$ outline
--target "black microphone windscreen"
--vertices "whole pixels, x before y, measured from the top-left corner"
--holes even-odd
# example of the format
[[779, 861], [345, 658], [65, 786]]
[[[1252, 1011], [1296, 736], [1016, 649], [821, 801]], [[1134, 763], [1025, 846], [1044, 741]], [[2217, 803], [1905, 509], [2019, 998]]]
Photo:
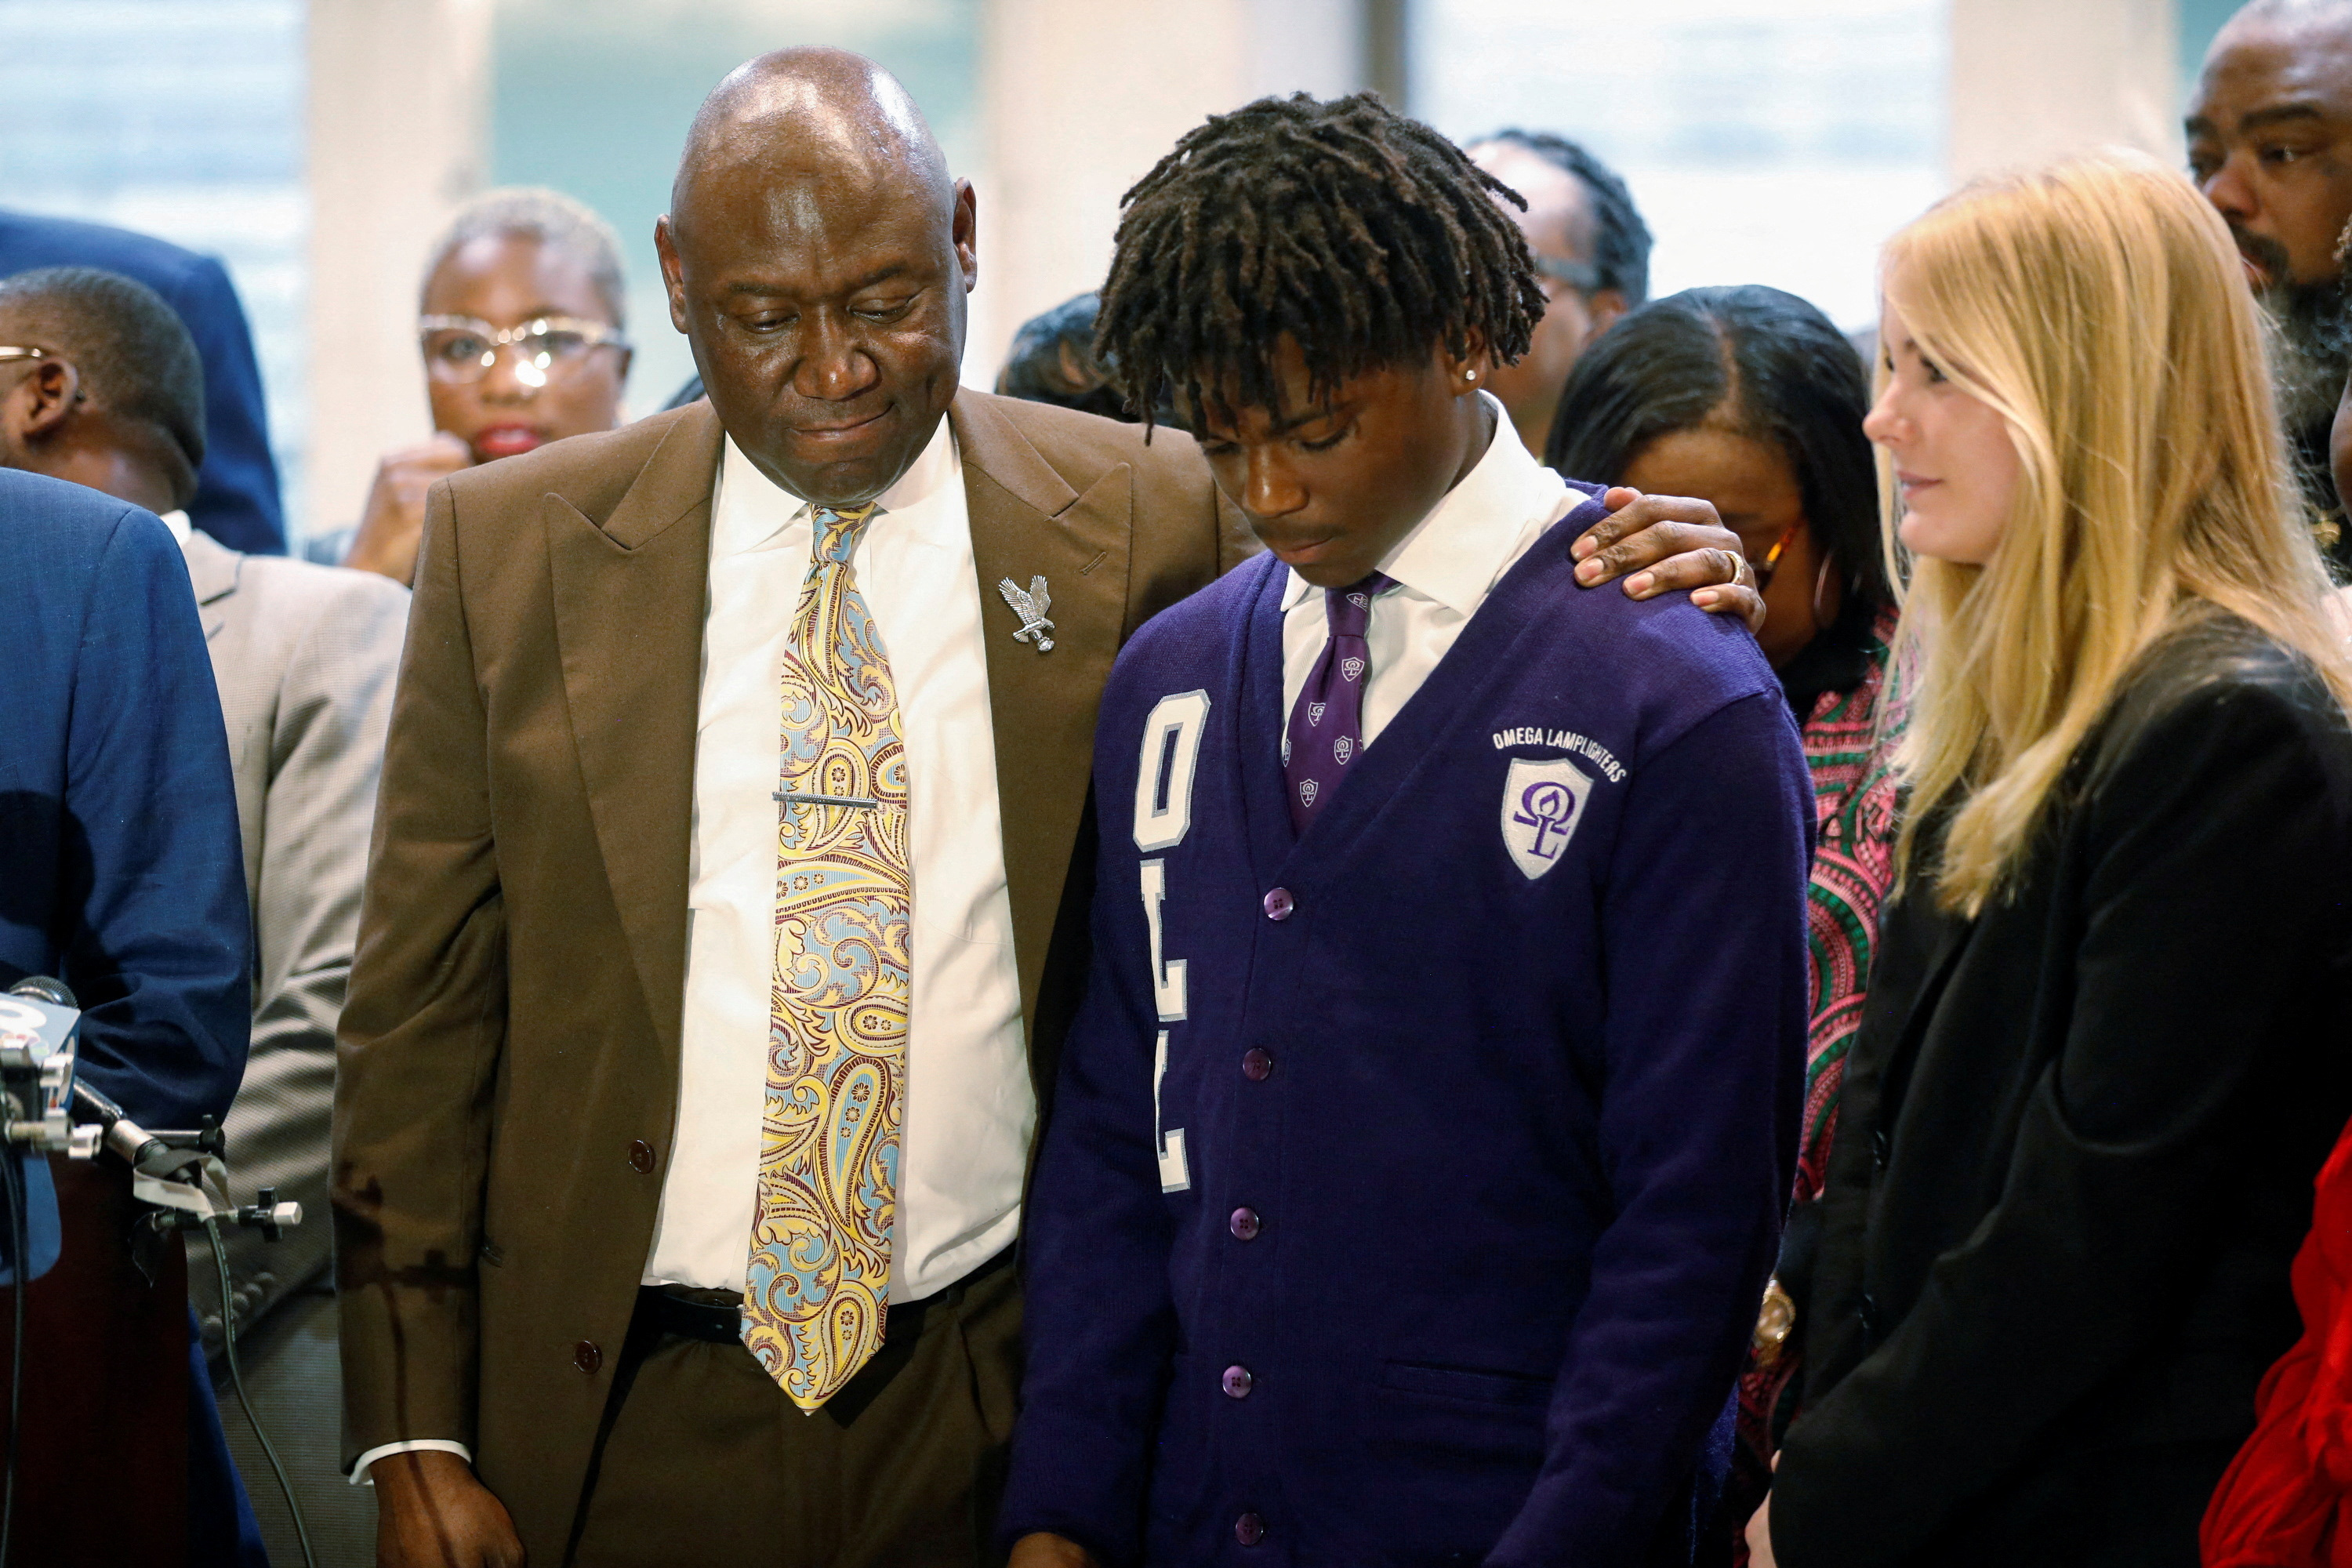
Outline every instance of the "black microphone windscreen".
[[49, 976], [33, 975], [19, 981], [9, 988], [9, 994], [25, 996], [57, 1006], [79, 1010], [79, 1004], [70, 989], [60, 980]]

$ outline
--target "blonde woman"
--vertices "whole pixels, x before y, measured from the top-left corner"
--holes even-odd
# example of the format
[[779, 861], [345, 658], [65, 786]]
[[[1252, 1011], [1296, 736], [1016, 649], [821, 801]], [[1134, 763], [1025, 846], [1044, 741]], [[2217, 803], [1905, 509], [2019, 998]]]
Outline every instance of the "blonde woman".
[[2352, 1110], [2347, 888], [2352, 887], [2352, 673], [2323, 607], [2328, 584], [2292, 500], [2253, 304], [2223, 224], [2179, 174], [2122, 154], [1964, 190], [1894, 238], [1884, 256], [1881, 390], [1866, 428], [1889, 457], [1913, 577], [1900, 633], [1920, 679], [1901, 758], [1912, 806], [1864, 1023], [1849, 1059], [1811, 1292], [1804, 1399], [1748, 1540], [1756, 1562], [1801, 1568], [1916, 1564], [2195, 1564], [2200, 1511], [2252, 1421], [2256, 1383], [2297, 1332], [2288, 1267], [2309, 1217], [2312, 1180]]

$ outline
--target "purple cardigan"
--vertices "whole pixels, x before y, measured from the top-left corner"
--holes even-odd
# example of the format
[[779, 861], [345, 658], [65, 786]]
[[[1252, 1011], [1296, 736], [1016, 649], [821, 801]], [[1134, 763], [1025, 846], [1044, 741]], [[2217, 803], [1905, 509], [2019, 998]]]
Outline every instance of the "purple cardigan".
[[1152, 621], [1122, 653], [1103, 700], [1095, 774], [1101, 834], [1091, 988], [1066, 1047], [1025, 1221], [1029, 1366], [1001, 1534], [1056, 1531], [1117, 1564], [1644, 1562], [1727, 1398], [1773, 1254], [1794, 1153], [1806, 1029], [1804, 895], [1812, 807], [1805, 764], [1774, 678], [1745, 631], [1673, 597], [1645, 604], [1573, 587], [1568, 544], [1597, 511], [1588, 501], [1514, 566], [1303, 838], [1293, 838], [1281, 791], [1281, 564], [1263, 556]]

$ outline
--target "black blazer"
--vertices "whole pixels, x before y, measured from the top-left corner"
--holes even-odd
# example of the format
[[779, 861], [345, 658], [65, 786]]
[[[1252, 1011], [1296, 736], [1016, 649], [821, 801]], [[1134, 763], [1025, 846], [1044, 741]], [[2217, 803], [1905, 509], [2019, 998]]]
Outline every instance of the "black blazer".
[[1889, 906], [1864, 1021], [1847, 1067], [1808, 1309], [1805, 1400], [1783, 1448], [1772, 1504], [1774, 1551], [1785, 1568], [1945, 1563], [2196, 1563], [2195, 1521], [2231, 1453], [2252, 1430], [2256, 1384], [2299, 1333], [2288, 1268], [2310, 1220], [2312, 1182], [2351, 1112], [2352, 731], [2312, 668], [2237, 617], [2214, 612], [2171, 634], [2144, 659], [2069, 767], [2011, 895], [1969, 922], [1937, 912], [1919, 878]]

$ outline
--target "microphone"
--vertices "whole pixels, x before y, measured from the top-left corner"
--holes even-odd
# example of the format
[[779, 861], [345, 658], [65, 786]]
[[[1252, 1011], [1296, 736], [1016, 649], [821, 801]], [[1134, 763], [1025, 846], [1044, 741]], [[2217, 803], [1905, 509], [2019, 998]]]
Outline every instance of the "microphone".
[[[91, 1158], [101, 1145], [123, 1159], [135, 1171], [145, 1169], [143, 1159], [160, 1174], [173, 1171], [206, 1152], [219, 1152], [209, 1145], [216, 1140], [187, 1135], [185, 1142], [200, 1142], [204, 1145], [191, 1152], [181, 1151], [169, 1138], [152, 1133], [129, 1118], [119, 1104], [86, 1081], [71, 1079], [70, 1058], [67, 1069], [73, 1106], [96, 1121], [71, 1129], [71, 1147], [63, 1142], [44, 1143], [43, 1147], [64, 1148], [72, 1158]], [[8, 995], [65, 1010], [79, 1009], [73, 993], [60, 979], [37, 975], [23, 979], [11, 987]], [[10, 1134], [22, 1142], [31, 1135], [20, 1131]], [[0, 1069], [7, 1065], [5, 1052], [0, 1052]], [[5, 1015], [0, 1012], [0, 1027], [5, 1027]]]
[[[79, 1005], [70, 988], [56, 977], [34, 975], [16, 982], [0, 1000], [0, 1081], [7, 1089], [8, 1140], [80, 1159], [92, 1158], [101, 1147], [118, 1155], [136, 1172], [168, 1176], [205, 1155], [222, 1152], [219, 1130], [209, 1125], [200, 1132], [151, 1132], [127, 1116], [118, 1102], [74, 1073]], [[20, 1078], [28, 1068], [39, 1069], [44, 1108], [37, 1121], [18, 1107]], [[27, 1033], [37, 1021], [47, 1052], [29, 1043], [23, 1049], [33, 1054], [20, 1064], [9, 1026], [13, 1020]], [[94, 1121], [69, 1127], [68, 1105]]]
[[[226, 1135], [209, 1115], [201, 1130], [151, 1131], [131, 1119], [112, 1099], [87, 1081], [71, 1081], [71, 1100], [81, 1112], [96, 1120], [71, 1128], [70, 1157], [90, 1159], [101, 1146], [120, 1157], [138, 1174], [202, 1186], [198, 1169], [207, 1157], [226, 1158]], [[284, 1228], [301, 1225], [304, 1215], [300, 1203], [277, 1200], [274, 1188], [263, 1188], [256, 1204], [216, 1211], [237, 1225], [260, 1230], [268, 1241], [279, 1240]], [[60, 980], [35, 975], [16, 984], [9, 993], [68, 1010], [76, 1006], [72, 993]]]
[[58, 1007], [79, 1011], [78, 1002], [69, 988], [60, 980], [48, 976], [35, 975], [26, 977], [10, 987], [9, 994], [29, 997]]
[[134, 1121], [110, 1098], [86, 1082], [77, 1081], [72, 1088], [76, 1104], [82, 1113], [97, 1119], [74, 1129], [76, 1140], [86, 1141], [92, 1154], [100, 1146], [121, 1157], [136, 1173], [170, 1178], [207, 1156], [225, 1153], [225, 1140], [208, 1116], [201, 1131], [153, 1133]]
[[[96, 1152], [96, 1129], [78, 1133], [68, 1114], [73, 1094], [79, 1011], [71, 990], [52, 976], [20, 978], [0, 999], [0, 1193], [6, 1204], [6, 1244], [0, 1280], [15, 1288], [14, 1365], [22, 1365], [24, 1286], [46, 1274], [61, 1254], [61, 1219], [45, 1156], [54, 1151], [86, 1159]], [[13, 1401], [8, 1418], [8, 1473], [12, 1478], [18, 1429]], [[5, 1509], [0, 1509], [0, 1547], [5, 1544]]]
[[96, 1151], [95, 1134], [84, 1139], [71, 1129], [68, 1110], [77, 1088], [75, 1074], [79, 1012], [72, 991], [55, 977], [35, 975], [18, 980], [0, 1000], [0, 1133], [7, 1143], [37, 1152], [61, 1152], [85, 1159]]

